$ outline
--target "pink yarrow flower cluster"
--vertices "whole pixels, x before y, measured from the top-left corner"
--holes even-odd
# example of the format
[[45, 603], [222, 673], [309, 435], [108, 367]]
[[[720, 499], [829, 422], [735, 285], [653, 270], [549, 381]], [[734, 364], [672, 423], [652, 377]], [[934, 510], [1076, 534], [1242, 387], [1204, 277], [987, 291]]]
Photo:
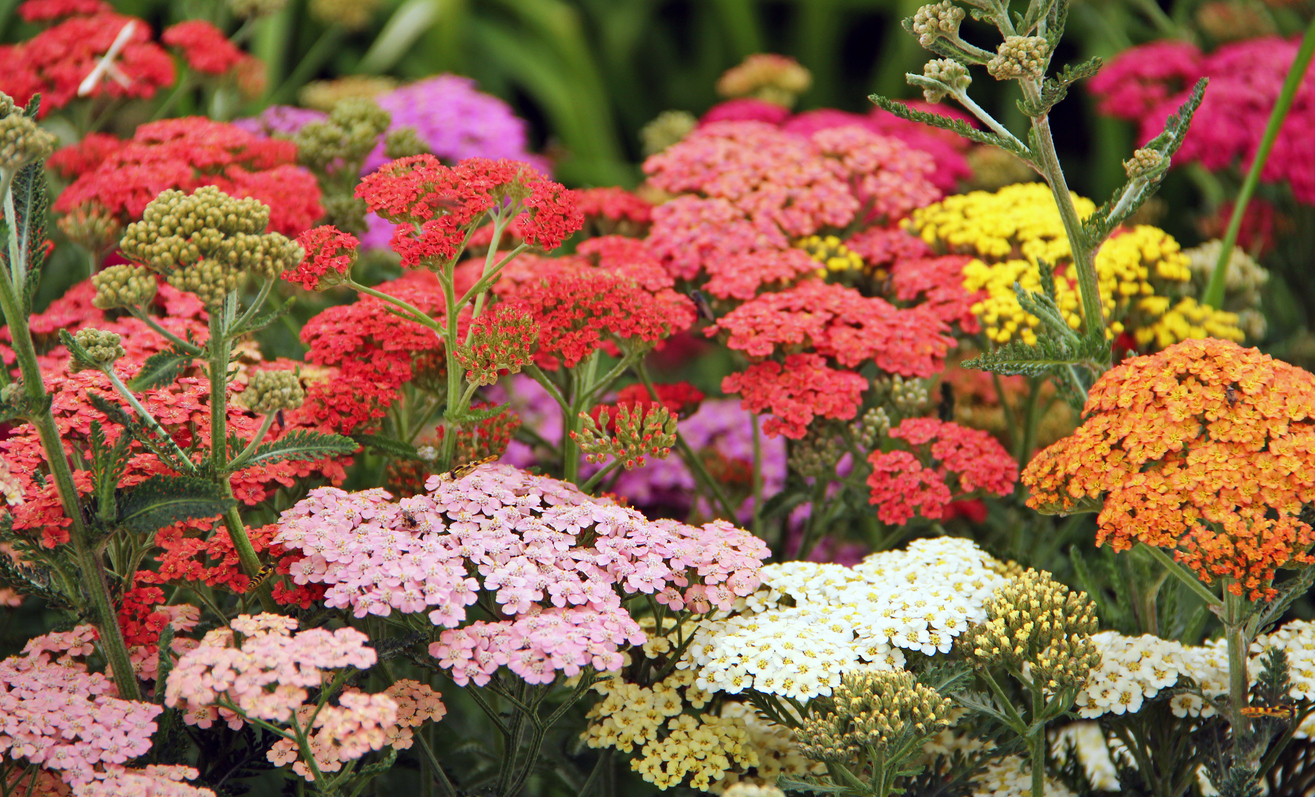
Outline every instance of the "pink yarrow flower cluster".
[[844, 228], [866, 207], [866, 220], [901, 218], [913, 209], [936, 200], [941, 194], [927, 178], [934, 166], [930, 155], [857, 126], [821, 130], [806, 138], [793, 136], [763, 122], [717, 122], [698, 128], [678, 144], [648, 159], [643, 166], [651, 184], [671, 193], [689, 194], [654, 208], [648, 245], [674, 276], [691, 280], [718, 260], [737, 254], [790, 247], [791, 240], [829, 228]]
[[[78, 795], [126, 794], [122, 783], [173, 781], [197, 776], [195, 771], [185, 767], [126, 770], [121, 765], [150, 751], [155, 718], [163, 709], [155, 704], [119, 699], [113, 682], [102, 674], [89, 671], [82, 659], [94, 652], [95, 629], [84, 624], [68, 632], [47, 634], [30, 640], [21, 654], [0, 661], [0, 755], [11, 760], [23, 759], [55, 774]], [[175, 782], [176, 789], [156, 792], [162, 794], [213, 794]]]
[[[737, 597], [751, 594], [759, 582], [758, 569], [770, 552], [761, 540], [722, 521], [695, 527], [668, 520], [650, 521], [637, 512], [584, 494], [572, 485], [502, 465], [487, 465], [459, 479], [431, 476], [425, 493], [395, 502], [381, 489], [352, 494], [333, 488], [320, 488], [283, 515], [277, 543], [306, 557], [291, 567], [294, 582], [326, 584], [326, 606], [352, 609], [356, 616], [427, 612], [430, 623], [447, 628], [429, 650], [460, 684], [486, 684], [501, 666], [532, 683], [549, 683], [559, 672], [572, 676], [586, 667], [613, 671], [622, 665], [621, 647], [642, 642], [645, 634], [621, 605], [625, 596], [646, 593], [673, 610], [699, 612], [730, 608]], [[467, 623], [467, 609], [483, 595], [507, 619]]]

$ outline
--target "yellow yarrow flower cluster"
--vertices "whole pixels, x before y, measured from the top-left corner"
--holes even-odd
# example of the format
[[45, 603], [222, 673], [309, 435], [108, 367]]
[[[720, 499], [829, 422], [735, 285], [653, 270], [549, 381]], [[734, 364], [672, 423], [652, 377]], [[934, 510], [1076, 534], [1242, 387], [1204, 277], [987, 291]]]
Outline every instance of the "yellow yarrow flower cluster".
[[[972, 306], [990, 339], [1001, 344], [1016, 338], [1035, 344], [1039, 319], [1021, 309], [1014, 291], [1015, 282], [1027, 291], [1041, 291], [1040, 261], [1056, 266], [1056, 301], [1065, 319], [1074, 330], [1081, 326], [1080, 297], [1075, 280], [1063, 271], [1071, 263], [1072, 253], [1049, 188], [1042, 183], [1008, 185], [995, 193], [980, 191], [949, 197], [937, 204], [915, 211], [906, 226], [932, 245], [946, 251], [977, 256], [963, 270], [965, 290], [985, 292], [986, 297]], [[1095, 260], [1100, 297], [1110, 339], [1129, 329], [1140, 347], [1153, 343], [1157, 349], [1188, 338], [1211, 336], [1240, 341], [1244, 338], [1236, 314], [1220, 312], [1191, 301], [1191, 261], [1172, 237], [1158, 228], [1141, 225], [1116, 235], [1105, 242]], [[1073, 195], [1078, 216], [1084, 218], [1096, 210], [1092, 201]]]
[[825, 278], [830, 274], [842, 274], [846, 272], [860, 273], [866, 268], [862, 257], [848, 247], [835, 235], [824, 236], [812, 235], [801, 239], [794, 245], [804, 251], [813, 259], [819, 262], [824, 267], [817, 270], [818, 278]]
[[[628, 754], [638, 750], [631, 762], [632, 769], [663, 791], [685, 783], [695, 789], [720, 793], [737, 782], [771, 785], [782, 775], [802, 775], [811, 772], [814, 764], [801, 755], [788, 729], [778, 728], [759, 718], [750, 707], [730, 703], [718, 710], [711, 706], [714, 694], [695, 686], [696, 675], [693, 669], [675, 669], [649, 687], [626, 681], [624, 672], [636, 670], [636, 663], [647, 664], [649, 673], [661, 673], [678, 649], [669, 636], [653, 635], [654, 622], [650, 619], [640, 621], [650, 636], [642, 648], [631, 650], [629, 662], [622, 675], [596, 683], [593, 689], [604, 697], [587, 712], [590, 724], [581, 736], [590, 748], [612, 748]], [[682, 639], [694, 633], [694, 623], [683, 623]], [[746, 775], [750, 768], [756, 772], [754, 778]]]

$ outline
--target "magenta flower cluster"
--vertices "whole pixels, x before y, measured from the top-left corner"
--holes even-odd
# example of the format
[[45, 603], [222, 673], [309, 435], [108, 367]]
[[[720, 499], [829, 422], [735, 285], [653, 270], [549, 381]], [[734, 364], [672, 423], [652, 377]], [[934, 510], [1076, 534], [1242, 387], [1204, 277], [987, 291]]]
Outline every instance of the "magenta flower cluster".
[[[625, 597], [644, 594], [675, 611], [704, 612], [730, 608], [738, 597], [750, 595], [759, 584], [758, 569], [770, 551], [760, 539], [723, 521], [695, 527], [668, 520], [649, 521], [636, 511], [584, 494], [570, 484], [493, 464], [458, 479], [431, 476], [425, 493], [393, 503], [382, 489], [353, 493], [322, 487], [283, 515], [275, 542], [306, 557], [290, 567], [294, 582], [326, 584], [325, 605], [352, 609], [356, 616], [427, 612], [431, 623], [447, 628], [429, 650], [460, 684], [486, 684], [501, 666], [532, 683], [549, 683], [559, 672], [572, 676], [586, 667], [613, 671], [622, 665], [621, 647], [644, 642], [644, 633], [622, 606]], [[469, 617], [475, 603], [483, 618]]]
[[[1237, 166], [1241, 171], [1250, 168], [1269, 117], [1298, 50], [1298, 40], [1269, 36], [1224, 45], [1207, 54], [1184, 42], [1156, 42], [1119, 53], [1089, 84], [1104, 113], [1140, 122], [1142, 141], [1161, 133], [1165, 119], [1182, 104], [1193, 84], [1203, 76], [1211, 81], [1174, 163], [1198, 162], [1207, 169], [1216, 170]], [[1267, 182], [1287, 182], [1297, 202], [1315, 206], [1315, 71], [1307, 72], [1260, 177]]]

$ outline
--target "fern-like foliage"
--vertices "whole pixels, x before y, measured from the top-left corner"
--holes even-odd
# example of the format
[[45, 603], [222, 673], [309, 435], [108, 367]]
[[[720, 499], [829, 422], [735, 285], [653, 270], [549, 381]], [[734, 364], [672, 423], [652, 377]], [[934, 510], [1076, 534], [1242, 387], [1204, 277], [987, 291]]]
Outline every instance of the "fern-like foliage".
[[1102, 343], [1096, 344], [1088, 338], [1072, 340], [1042, 337], [1034, 344], [1029, 344], [1017, 339], [964, 363], [964, 367], [975, 368], [1002, 375], [1019, 375], [1031, 377], [1053, 377], [1061, 379], [1069, 378], [1062, 372], [1072, 366], [1091, 366], [1099, 364], [1103, 354], [1108, 354], [1108, 347]]
[[874, 94], [869, 97], [872, 102], [883, 109], [904, 119], [953, 132], [976, 143], [1002, 148], [1027, 161], [1031, 161], [1033, 156], [1031, 152], [992, 133], [974, 129], [961, 120], [924, 112], [908, 107], [902, 103], [883, 96]]
[[296, 430], [275, 441], [259, 445], [250, 456], [230, 462], [229, 471], [255, 466], [268, 465], [283, 461], [315, 461], [349, 454], [357, 450], [358, 444], [346, 436], [303, 430]]

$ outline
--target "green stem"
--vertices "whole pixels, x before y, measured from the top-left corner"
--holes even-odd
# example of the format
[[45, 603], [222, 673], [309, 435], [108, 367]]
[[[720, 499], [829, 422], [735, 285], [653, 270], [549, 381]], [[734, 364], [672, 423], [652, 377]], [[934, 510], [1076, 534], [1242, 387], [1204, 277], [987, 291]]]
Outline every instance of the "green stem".
[[[1048, 116], [1033, 117], [1031, 121], [1043, 175], [1050, 187], [1069, 241], [1079, 286], [1086, 336], [1106, 340], [1106, 331], [1098, 280], [1094, 264], [1095, 252], [1098, 242], [1089, 241], [1079, 218], [1056, 152]], [[1027, 99], [1035, 104], [1040, 102], [1039, 84], [1035, 81], [1020, 81]]]
[[1270, 155], [1276, 140], [1315, 53], [1315, 18], [1312, 18], [1269, 119], [1252, 164], [1239, 191], [1225, 235], [1218, 260], [1212, 273], [1203, 298], [1203, 303], [1217, 309], [1222, 307], [1224, 295], [1226, 273], [1237, 238], [1246, 208], [1258, 184], [1261, 172]]
[[119, 378], [110, 366], [101, 371], [108, 377], [116, 391], [130, 404], [144, 424], [159, 438], [162, 445], [168, 446], [174, 456], [178, 460], [177, 468], [191, 474], [196, 474], [195, 465], [188, 456], [177, 444], [172, 437], [158, 422]]
[[752, 477], [752, 488], [753, 502], [751, 530], [755, 536], [762, 537], [762, 496], [764, 484], [763, 480], [762, 451], [760, 425], [757, 413], [750, 413], [752, 433], [753, 466]]
[[[1229, 718], [1235, 750], [1240, 751], [1246, 749], [1242, 742], [1248, 736], [1250, 729], [1250, 720], [1241, 710], [1248, 704], [1249, 682], [1247, 667], [1247, 659], [1250, 643], [1245, 630], [1247, 617], [1246, 597], [1230, 593], [1226, 584], [1224, 588], [1224, 621], [1229, 663]], [[1247, 750], [1246, 755], [1258, 759], [1261, 750]]]
[[401, 299], [356, 282], [349, 277], [343, 283], [352, 289], [383, 301], [405, 311], [407, 318], [430, 329], [446, 342], [447, 338], [447, 330], [426, 313], [413, 305]]
[[1211, 610], [1218, 612], [1223, 610], [1224, 606], [1219, 597], [1213, 594], [1193, 573], [1177, 562], [1166, 552], [1161, 548], [1142, 543], [1138, 545], [1145, 550], [1167, 568], [1169, 572], [1177, 578], [1202, 599]]
[[[705, 465], [688, 444], [678, 429], [676, 435], [676, 445], [682, 457], [702, 486], [709, 491], [719, 505], [724, 517], [732, 522], [737, 522], [737, 514], [734, 507], [726, 495], [720, 483], [713, 479]], [[653, 399], [660, 402], [660, 398], [644, 364], [641, 360], [636, 366], [637, 374]]]
[[600, 482], [609, 475], [617, 470], [622, 463], [620, 459], [614, 459], [587, 480], [584, 484], [580, 485], [580, 490], [586, 493], [591, 493], [593, 489], [597, 487]]
[[[1026, 468], [1036, 441], [1040, 402], [1039, 397], [1042, 384], [1040, 379], [1034, 378], [1028, 378], [1029, 391], [1024, 405], [1022, 434], [1015, 456], [1019, 464], [1020, 472]], [[1020, 489], [1026, 489], [1020, 482]]]
[[277, 417], [277, 412], [270, 412], [265, 416], [259, 429], [253, 436], [242, 452], [227, 465], [230, 473], [241, 470], [253, 455], [259, 445], [263, 440]]
[[1045, 747], [1046, 743], [1045, 724], [1037, 722], [1044, 708], [1044, 699], [1039, 687], [1032, 688], [1032, 722], [1038, 724], [1033, 728], [1029, 744], [1029, 750], [1031, 761], [1031, 783], [1032, 797], [1045, 797]]
[[138, 305], [128, 308], [129, 313], [166, 339], [184, 351], [194, 356], [200, 356], [205, 350], [201, 347], [183, 340], [160, 325]]
[[[235, 295], [231, 291], [225, 298], [221, 306], [209, 308], [208, 375], [210, 381], [211, 439], [210, 465], [211, 477], [221, 488], [225, 498], [234, 498], [230, 477], [227, 471], [227, 403], [228, 369], [232, 343], [227, 336], [228, 322], [235, 313]], [[235, 505], [223, 514], [224, 524], [245, 575], [254, 579], [261, 569], [262, 565], [246, 531], [238, 509]], [[266, 583], [258, 587], [258, 594], [263, 610], [272, 613], [278, 611]]]
[[822, 477], [815, 477], [815, 481], [809, 517], [808, 525], [795, 557], [796, 561], [807, 561], [808, 557], [820, 539], [821, 533], [821, 521], [826, 490], [828, 486], [828, 480]]
[[609, 747], [604, 749], [600, 754], [598, 759], [587, 778], [578, 791], [576, 797], [587, 797], [603, 771], [610, 765], [613, 749]]
[[[14, 284], [9, 274], [0, 273], [0, 307], [9, 330], [13, 349], [23, 381], [23, 387], [29, 406], [42, 408], [29, 419], [36, 428], [65, 514], [70, 519], [69, 536], [92, 603], [100, 640], [122, 699], [141, 700], [141, 692], [111, 598], [102, 557], [96, 549], [85, 521], [70, 462], [48, 401], [48, 397], [28, 324], [28, 318], [21, 308], [19, 298], [24, 283]], [[11, 251], [14, 247], [16, 227], [12, 210], [12, 196], [6, 184], [4, 195]], [[17, 274], [21, 270], [22, 260], [11, 259], [10, 264]]]

